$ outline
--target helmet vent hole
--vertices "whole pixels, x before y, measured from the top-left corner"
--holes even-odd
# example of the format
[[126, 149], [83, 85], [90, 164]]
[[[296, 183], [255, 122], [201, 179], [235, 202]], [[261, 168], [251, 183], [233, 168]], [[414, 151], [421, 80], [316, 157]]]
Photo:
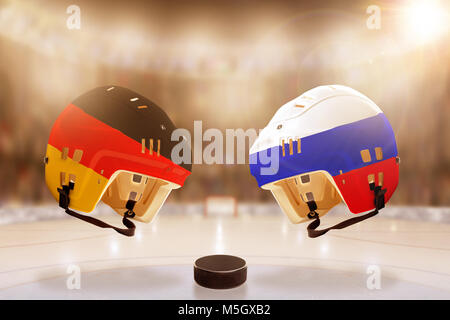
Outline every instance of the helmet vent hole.
[[131, 192], [130, 192], [129, 196], [129, 200], [131, 200], [135, 201], [137, 197], [137, 193], [133, 191]]
[[382, 160], [383, 158], [383, 152], [381, 147], [376, 147], [375, 149], [376, 159], [378, 160]]
[[383, 186], [384, 178], [384, 174], [383, 172], [379, 172], [378, 175], [378, 184], [379, 186]]
[[73, 160], [73, 161], [78, 162], [80, 162], [82, 158], [83, 154], [83, 150], [77, 149], [74, 151]]
[[109, 87], [107, 90], [108, 92], [113, 90], [116, 88], [114, 87]]
[[368, 149], [364, 149], [360, 151], [361, 157], [363, 162], [366, 163], [371, 161], [371, 157], [370, 152]]
[[302, 177], [301, 175], [301, 180], [302, 184], [305, 184], [310, 182], [310, 176], [308, 175], [303, 175]]
[[135, 98], [132, 98], [129, 100], [133, 102], [139, 100], [139, 98], [137, 97], [133, 97]]
[[279, 124], [277, 127], [278, 130], [282, 128], [282, 124]]
[[145, 153], [146, 145], [145, 139], [143, 137], [141, 140], [141, 153]]
[[142, 105], [137, 107], [139, 109], [146, 109], [149, 107], [146, 105]]
[[161, 126], [160, 126], [162, 130], [166, 130], [166, 128], [162, 123]]
[[66, 160], [68, 156], [69, 150], [69, 148], [68, 147], [64, 147], [62, 150], [61, 157], [63, 160]]
[[132, 179], [134, 183], [136, 183], [140, 184], [142, 180], [142, 176], [140, 175], [134, 174]]
[[60, 182], [61, 186], [67, 185], [66, 184], [66, 173], [64, 172], [60, 172]]

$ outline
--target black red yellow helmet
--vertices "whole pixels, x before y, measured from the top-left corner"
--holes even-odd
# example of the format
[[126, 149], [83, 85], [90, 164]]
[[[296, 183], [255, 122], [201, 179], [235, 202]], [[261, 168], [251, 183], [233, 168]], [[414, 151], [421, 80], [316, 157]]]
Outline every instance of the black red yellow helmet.
[[[177, 142], [171, 141], [171, 134], [176, 128], [164, 111], [145, 97], [128, 89], [117, 86], [107, 86], [94, 89], [80, 96], [67, 106], [57, 119], [51, 131], [45, 159], [45, 176], [47, 185], [55, 198], [66, 211], [72, 215], [102, 227], [111, 227], [124, 234], [133, 235], [135, 226], [127, 218], [132, 218], [144, 222], [150, 222], [165, 201], [171, 190], [183, 186], [185, 180], [191, 172], [191, 164], [176, 164], [171, 159], [172, 148]], [[124, 223], [131, 231], [115, 228], [91, 217], [75, 213], [71, 209], [88, 213], [94, 210], [100, 200], [112, 207], [115, 211], [124, 216]]]

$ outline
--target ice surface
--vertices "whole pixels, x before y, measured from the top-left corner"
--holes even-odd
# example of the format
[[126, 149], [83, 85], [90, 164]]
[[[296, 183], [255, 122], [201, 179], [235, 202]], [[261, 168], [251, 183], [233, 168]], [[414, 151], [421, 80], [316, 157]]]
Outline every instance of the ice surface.
[[[67, 218], [67, 215], [56, 203], [36, 206], [6, 206], [0, 207], [0, 225], [5, 224], [18, 223]], [[398, 219], [446, 223], [450, 223], [450, 207], [433, 207], [411, 206], [388, 206], [380, 211], [380, 216]], [[284, 214], [276, 203], [238, 203], [238, 214], [255, 216], [262, 215], [275, 215]], [[164, 204], [159, 213], [165, 215], [177, 215], [181, 214], [186, 215], [190, 215], [203, 214], [203, 209], [204, 203], [168, 203]], [[100, 203], [94, 211], [88, 215], [115, 215], [111, 208], [101, 203]], [[347, 217], [352, 215], [344, 205], [338, 205], [330, 211], [329, 215], [340, 215]]]

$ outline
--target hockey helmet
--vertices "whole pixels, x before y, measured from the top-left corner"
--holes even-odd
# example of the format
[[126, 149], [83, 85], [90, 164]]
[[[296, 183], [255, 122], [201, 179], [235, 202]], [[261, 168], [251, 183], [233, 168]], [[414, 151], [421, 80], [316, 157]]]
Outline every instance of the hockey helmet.
[[[112, 228], [125, 235], [130, 236], [134, 234], [134, 224], [128, 219], [132, 218], [142, 222], [150, 222], [162, 206], [171, 190], [181, 187], [191, 171], [191, 164], [176, 164], [171, 159], [171, 151], [176, 142], [171, 141], [171, 134], [176, 128], [164, 111], [145, 97], [128, 89], [117, 86], [107, 86], [94, 89], [80, 96], [67, 106], [56, 120], [50, 134], [45, 159], [45, 177], [47, 185], [54, 197], [69, 214], [103, 228]], [[116, 228], [90, 216], [82, 215], [72, 210], [88, 213], [94, 210], [100, 200], [111, 207], [123, 217], [123, 222], [128, 229]]]
[[[262, 131], [250, 150], [250, 170], [261, 188], [271, 191], [281, 208], [293, 223], [300, 223], [314, 220], [308, 227], [309, 237], [317, 237], [332, 229], [340, 229], [375, 215], [391, 197], [397, 187], [399, 176], [399, 160], [394, 132], [385, 115], [375, 103], [359, 92], [346, 86], [337, 85], [317, 86], [282, 106]], [[323, 230], [315, 230], [320, 224], [320, 218], [342, 200], [353, 214], [373, 210], [373, 212], [347, 220], [333, 227]], [[267, 157], [277, 159], [277, 165], [268, 170]]]

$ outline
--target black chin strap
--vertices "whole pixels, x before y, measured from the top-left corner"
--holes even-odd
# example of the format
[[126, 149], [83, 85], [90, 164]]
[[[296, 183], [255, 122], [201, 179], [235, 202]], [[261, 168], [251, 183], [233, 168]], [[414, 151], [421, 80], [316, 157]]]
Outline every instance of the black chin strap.
[[134, 236], [136, 227], [134, 223], [127, 218], [132, 218], [136, 215], [133, 211], [136, 202], [132, 200], [129, 200], [126, 205], [127, 210], [124, 214], [122, 222], [127, 228], [119, 228], [111, 225], [93, 217], [88, 216], [80, 214], [69, 209], [70, 199], [69, 194], [70, 190], [73, 190], [74, 186], [74, 182], [69, 182], [69, 185], [57, 189], [60, 195], [59, 200], [59, 206], [63, 208], [67, 214], [94, 225], [101, 228], [110, 228], [123, 235], [130, 237]]
[[384, 208], [385, 204], [385, 200], [384, 196], [386, 192], [386, 189], [384, 189], [380, 186], [375, 186], [375, 183], [370, 183], [369, 185], [371, 190], [374, 191], [374, 197], [375, 210], [371, 212], [364, 215], [351, 218], [328, 228], [320, 230], [316, 230], [320, 225], [320, 219], [318, 213], [314, 210], [317, 210], [317, 204], [313, 201], [308, 201], [307, 203], [310, 210], [308, 214], [308, 218], [315, 220], [309, 224], [307, 228], [309, 238], [315, 238], [323, 235], [330, 230], [335, 229], [342, 229], [365, 220], [374, 216], [377, 215], [380, 209]]

